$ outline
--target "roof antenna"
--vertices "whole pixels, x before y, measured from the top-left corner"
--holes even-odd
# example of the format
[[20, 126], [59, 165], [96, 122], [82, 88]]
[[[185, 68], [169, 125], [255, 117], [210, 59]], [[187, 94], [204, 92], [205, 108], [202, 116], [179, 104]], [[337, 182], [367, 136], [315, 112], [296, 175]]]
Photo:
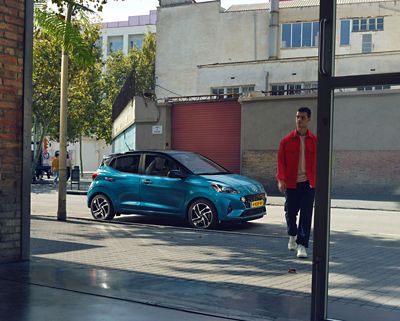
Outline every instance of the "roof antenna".
[[128, 149], [128, 151], [134, 151], [134, 149], [131, 149], [127, 143], [125, 142], [124, 142], [126, 146]]

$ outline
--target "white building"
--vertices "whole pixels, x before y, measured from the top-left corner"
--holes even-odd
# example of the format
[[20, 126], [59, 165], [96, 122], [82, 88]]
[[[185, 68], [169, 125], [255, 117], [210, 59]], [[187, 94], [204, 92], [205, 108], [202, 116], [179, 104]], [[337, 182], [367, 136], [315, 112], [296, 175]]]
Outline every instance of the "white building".
[[126, 54], [134, 47], [141, 48], [142, 46], [143, 39], [146, 33], [155, 33], [156, 29], [156, 10], [151, 10], [148, 15], [143, 15], [129, 16], [127, 21], [106, 22], [102, 23], [100, 44], [101, 44], [104, 59], [113, 51], [122, 50]]
[[[213, 1], [197, 3], [191, 0], [161, 0], [157, 20], [156, 97], [161, 98], [183, 95], [183, 96], [240, 93], [255, 91], [270, 92], [275, 95], [280, 94], [299, 94], [310, 88], [316, 87], [319, 32], [319, 0], [279, 1], [279, 9], [271, 10], [270, 3], [247, 5], [235, 5], [226, 10], [220, 7], [220, 1]], [[400, 34], [396, 31], [400, 18], [400, 5], [399, 1], [375, 0], [337, 0], [336, 52], [336, 75], [346, 75], [390, 72], [400, 59]]]

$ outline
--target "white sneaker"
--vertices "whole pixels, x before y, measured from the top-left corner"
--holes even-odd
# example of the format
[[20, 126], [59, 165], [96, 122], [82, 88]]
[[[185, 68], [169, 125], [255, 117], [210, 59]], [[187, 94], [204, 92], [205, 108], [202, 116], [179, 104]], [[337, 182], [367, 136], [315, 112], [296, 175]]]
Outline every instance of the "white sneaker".
[[307, 258], [307, 254], [306, 249], [304, 246], [299, 244], [297, 248], [297, 258]]
[[289, 236], [288, 249], [288, 250], [293, 251], [295, 251], [296, 250], [298, 246], [296, 242], [296, 238], [298, 237], [295, 236]]

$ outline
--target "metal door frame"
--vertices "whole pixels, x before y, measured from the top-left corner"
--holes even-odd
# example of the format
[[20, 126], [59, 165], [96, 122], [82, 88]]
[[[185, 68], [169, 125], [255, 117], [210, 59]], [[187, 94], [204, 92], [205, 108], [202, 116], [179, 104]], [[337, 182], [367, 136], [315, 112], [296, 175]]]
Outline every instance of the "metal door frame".
[[400, 84], [400, 72], [392, 73], [361, 75], [334, 77], [334, 69], [336, 16], [336, 0], [325, 0], [320, 2], [320, 31], [318, 73], [317, 126], [317, 152], [316, 193], [314, 222], [312, 279], [311, 308], [311, 321], [327, 321], [329, 258], [330, 216], [331, 194], [332, 146], [332, 124], [334, 89], [339, 88], [375, 85], [383, 85]]

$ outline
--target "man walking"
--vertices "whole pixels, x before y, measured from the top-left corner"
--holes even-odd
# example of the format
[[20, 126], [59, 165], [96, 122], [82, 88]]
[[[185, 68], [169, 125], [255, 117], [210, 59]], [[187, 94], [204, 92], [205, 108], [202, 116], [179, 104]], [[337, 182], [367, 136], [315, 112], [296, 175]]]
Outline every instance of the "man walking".
[[[296, 129], [291, 132], [281, 140], [278, 155], [277, 174], [276, 176], [280, 192], [285, 194], [285, 214], [287, 225], [287, 231], [289, 236], [288, 249], [292, 251], [297, 250], [297, 258], [307, 258], [306, 248], [308, 248], [311, 227], [313, 206], [315, 193], [316, 151], [316, 136], [310, 132], [308, 128], [311, 118], [311, 110], [307, 107], [300, 107], [296, 114]], [[300, 210], [300, 218], [297, 226], [297, 216]]]
[[54, 179], [53, 184], [56, 185], [58, 184], [59, 176], [59, 153], [57, 150], [55, 153], [55, 156], [51, 163], [52, 171], [54, 175]]

